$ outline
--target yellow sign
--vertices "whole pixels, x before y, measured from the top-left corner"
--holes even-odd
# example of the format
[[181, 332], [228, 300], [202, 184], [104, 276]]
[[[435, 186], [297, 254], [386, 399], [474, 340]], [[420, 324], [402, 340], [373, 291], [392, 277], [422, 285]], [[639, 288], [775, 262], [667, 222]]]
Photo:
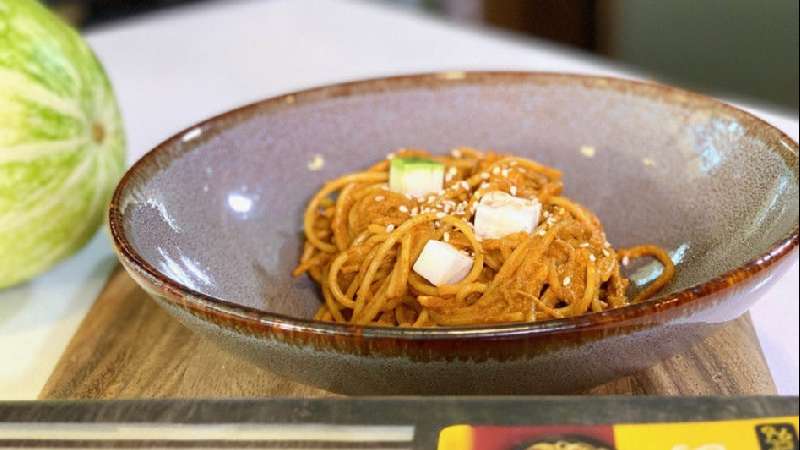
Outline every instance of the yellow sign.
[[797, 450], [797, 439], [798, 417], [783, 417], [732, 421], [649, 424], [627, 424], [614, 426], [614, 437], [617, 450]]
[[541, 450], [545, 449], [616, 450], [798, 450], [798, 416], [725, 421], [623, 424], [611, 425], [534, 425], [524, 426], [456, 425], [443, 429], [440, 434], [438, 450]]

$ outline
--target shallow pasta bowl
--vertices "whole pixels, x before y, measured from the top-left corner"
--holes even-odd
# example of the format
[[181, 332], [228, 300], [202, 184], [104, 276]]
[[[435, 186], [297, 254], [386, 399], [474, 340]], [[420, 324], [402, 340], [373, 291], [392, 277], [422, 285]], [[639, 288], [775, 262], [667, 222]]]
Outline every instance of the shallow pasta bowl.
[[[423, 393], [550, 393], [575, 391], [639, 370], [687, 347], [745, 312], [762, 291], [798, 257], [798, 143], [750, 114], [706, 97], [665, 86], [607, 78], [545, 73], [462, 73], [458, 72], [377, 79], [318, 88], [268, 99], [213, 118], [174, 135], [134, 164], [117, 187], [109, 212], [110, 228], [120, 260], [132, 277], [165, 309], [200, 334], [282, 376], [337, 392], [356, 394]], [[439, 152], [461, 145], [502, 150], [552, 165], [564, 171], [565, 194], [596, 211], [613, 246], [653, 242], [668, 249], [677, 267], [676, 277], [656, 299], [627, 307], [568, 319], [473, 328], [397, 329], [338, 325], [310, 320], [321, 301], [311, 280], [290, 277], [302, 246], [301, 225], [305, 204], [326, 179], [369, 166], [397, 147], [417, 147]], [[656, 275], [655, 264], [632, 268], [633, 283], [643, 284]]]

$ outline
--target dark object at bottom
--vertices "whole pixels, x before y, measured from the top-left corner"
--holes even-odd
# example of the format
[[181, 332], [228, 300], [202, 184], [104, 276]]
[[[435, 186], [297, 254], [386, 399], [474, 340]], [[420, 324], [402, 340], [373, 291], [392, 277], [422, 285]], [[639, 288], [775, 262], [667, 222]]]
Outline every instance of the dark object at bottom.
[[258, 400], [136, 401], [20, 402], [0, 403], [0, 448], [137, 448], [157, 446], [169, 448], [307, 448], [435, 449], [440, 430], [454, 424], [489, 425], [587, 425], [621, 423], [705, 421], [766, 417], [797, 416], [798, 397], [608, 397], [424, 398], [413, 397], [327, 400]]

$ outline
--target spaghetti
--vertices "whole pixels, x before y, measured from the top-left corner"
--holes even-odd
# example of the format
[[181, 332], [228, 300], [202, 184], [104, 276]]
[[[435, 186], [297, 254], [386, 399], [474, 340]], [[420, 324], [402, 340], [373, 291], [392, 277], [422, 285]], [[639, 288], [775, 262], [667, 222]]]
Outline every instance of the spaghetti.
[[[426, 327], [533, 321], [570, 317], [620, 307], [631, 303], [626, 294], [629, 282], [621, 273], [621, 261], [652, 256], [664, 266], [660, 276], [636, 295], [632, 302], [641, 302], [657, 294], [674, 276], [674, 266], [668, 254], [655, 244], [616, 250], [607, 242], [601, 223], [592, 212], [562, 195], [561, 172], [527, 159], [460, 147], [447, 156], [432, 156], [421, 150], [403, 150], [364, 171], [350, 174], [326, 183], [308, 204], [304, 217], [305, 246], [293, 276], [308, 274], [320, 287], [324, 301], [314, 318], [318, 320], [380, 326]], [[541, 218], [531, 232], [517, 232], [494, 239], [479, 239], [471, 222], [482, 197], [491, 192], [505, 192], [517, 198], [536, 199], [541, 203]], [[444, 189], [418, 197], [392, 191], [387, 187], [391, 157], [425, 157], [445, 166]], [[429, 240], [443, 241], [471, 258], [471, 267], [461, 281], [435, 286], [412, 269]]]

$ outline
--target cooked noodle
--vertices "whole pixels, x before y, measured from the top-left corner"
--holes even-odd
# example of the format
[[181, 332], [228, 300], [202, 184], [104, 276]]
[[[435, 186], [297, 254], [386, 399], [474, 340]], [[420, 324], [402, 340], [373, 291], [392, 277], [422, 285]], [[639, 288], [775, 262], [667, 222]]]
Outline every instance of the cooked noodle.
[[[444, 164], [447, 173], [443, 191], [418, 198], [388, 190], [389, 159], [383, 161], [362, 172], [352, 173], [326, 183], [309, 203], [304, 216], [305, 243], [300, 262], [292, 275], [308, 274], [321, 288], [324, 301], [314, 319], [326, 321], [385, 326], [425, 327], [532, 321], [563, 318], [629, 305], [626, 291], [630, 282], [620, 272], [620, 261], [651, 256], [664, 265], [660, 276], [636, 295], [632, 302], [646, 301], [666, 285], [675, 273], [670, 257], [660, 246], [646, 245], [616, 250], [608, 243], [600, 221], [592, 212], [562, 195], [561, 172], [523, 158], [460, 148], [447, 157], [432, 156], [421, 150], [402, 150], [396, 157], [426, 157]], [[497, 190], [523, 198], [536, 198], [542, 203], [542, 218], [532, 233], [517, 232], [498, 239], [479, 240], [470, 221], [483, 194]], [[428, 240], [442, 240], [474, 258], [470, 272], [460, 282], [436, 287], [411, 269]]]

